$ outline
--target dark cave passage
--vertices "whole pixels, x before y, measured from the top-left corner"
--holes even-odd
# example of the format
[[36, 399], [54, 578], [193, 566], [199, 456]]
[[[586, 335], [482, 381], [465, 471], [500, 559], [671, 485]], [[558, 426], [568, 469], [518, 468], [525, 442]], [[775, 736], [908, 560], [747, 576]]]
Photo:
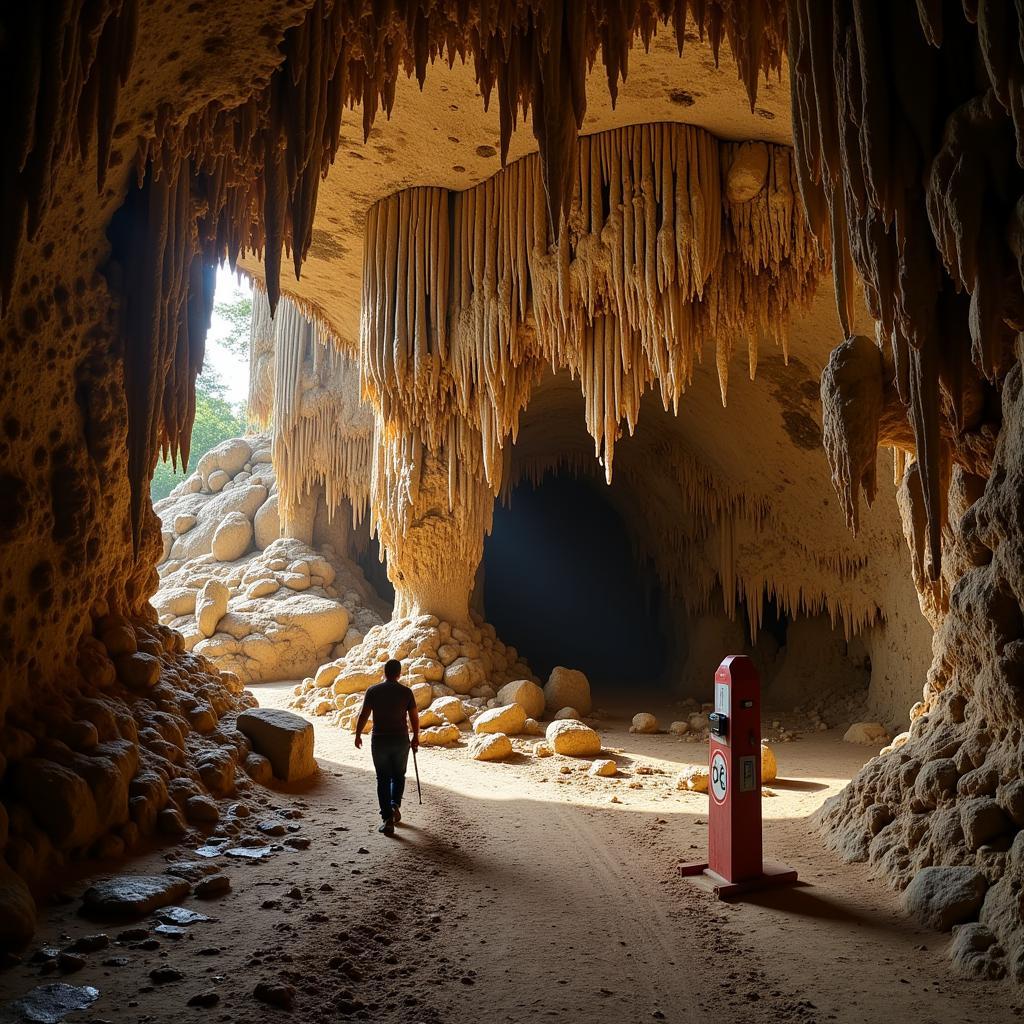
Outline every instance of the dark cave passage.
[[609, 502], [604, 482], [578, 479], [563, 474], [546, 478], [537, 490], [526, 483], [514, 489], [510, 507], [496, 506], [493, 531], [484, 548], [484, 599], [487, 616], [503, 639], [515, 645], [543, 679], [556, 664], [582, 669], [594, 685], [647, 688], [666, 681], [670, 662], [668, 634], [663, 621], [665, 600], [655, 573], [638, 562], [631, 545], [627, 524]]

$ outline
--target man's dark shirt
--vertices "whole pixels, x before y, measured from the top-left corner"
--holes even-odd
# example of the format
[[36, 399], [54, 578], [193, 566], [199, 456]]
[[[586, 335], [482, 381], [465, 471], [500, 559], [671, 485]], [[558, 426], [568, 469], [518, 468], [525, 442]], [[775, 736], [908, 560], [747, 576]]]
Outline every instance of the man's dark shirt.
[[399, 736], [408, 737], [407, 716], [408, 712], [415, 707], [415, 699], [410, 689], [399, 682], [385, 681], [370, 687], [365, 694], [363, 708], [372, 712], [373, 723], [372, 734], [378, 736]]

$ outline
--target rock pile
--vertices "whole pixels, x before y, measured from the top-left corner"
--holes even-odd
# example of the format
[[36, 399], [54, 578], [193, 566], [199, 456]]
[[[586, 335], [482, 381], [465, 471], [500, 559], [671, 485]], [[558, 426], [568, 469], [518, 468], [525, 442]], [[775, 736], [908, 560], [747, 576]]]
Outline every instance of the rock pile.
[[[402, 663], [401, 681], [412, 688], [420, 711], [430, 710], [439, 717], [436, 722], [429, 718], [421, 724], [438, 725], [441, 719], [456, 726], [467, 715], [522, 701], [527, 714], [537, 706], [538, 682], [516, 651], [499, 640], [493, 627], [479, 619], [461, 625], [439, 620], [435, 616], [425, 615], [414, 618], [398, 618], [370, 629], [363, 640], [332, 661], [328, 661], [297, 686], [292, 706], [313, 715], [322, 716], [341, 728], [354, 729], [365, 690], [382, 679], [384, 662], [393, 657]], [[458, 701], [441, 702], [441, 698], [459, 697]]]
[[195, 651], [246, 682], [302, 677], [359, 644], [368, 630], [381, 624], [388, 611], [356, 565], [328, 542], [317, 549], [297, 539], [281, 537], [277, 486], [267, 434], [225, 441], [199, 459], [196, 471], [153, 507], [162, 522], [163, 558], [159, 565], [160, 587], [152, 602], [162, 622], [183, 634], [186, 650]]
[[10, 710], [0, 738], [0, 768], [4, 796], [0, 811], [0, 844], [6, 856], [0, 871], [0, 943], [15, 947], [33, 934], [35, 907], [28, 889], [70, 861], [91, 857], [116, 859], [156, 833], [180, 838], [193, 826], [208, 828], [217, 822], [220, 813], [214, 797], [226, 797], [249, 784], [249, 777], [269, 778], [269, 761], [254, 752], [249, 739], [235, 727], [235, 716], [256, 703], [235, 674], [218, 671], [205, 656], [184, 651], [181, 635], [156, 622], [122, 616], [99, 604], [78, 647], [75, 687], [46, 695], [45, 702]]

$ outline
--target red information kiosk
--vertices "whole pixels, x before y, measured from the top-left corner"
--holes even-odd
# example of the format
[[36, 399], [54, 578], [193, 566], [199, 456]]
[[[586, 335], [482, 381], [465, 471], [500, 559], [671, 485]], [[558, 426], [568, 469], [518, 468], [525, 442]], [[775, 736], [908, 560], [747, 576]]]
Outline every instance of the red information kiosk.
[[710, 714], [709, 787], [709, 849], [707, 863], [679, 865], [680, 875], [707, 875], [714, 883], [714, 894], [722, 899], [731, 899], [750, 891], [792, 883], [797, 880], [797, 872], [786, 866], [762, 863], [760, 682], [754, 663], [747, 656], [735, 655], [726, 658], [716, 671], [714, 686], [714, 711]]

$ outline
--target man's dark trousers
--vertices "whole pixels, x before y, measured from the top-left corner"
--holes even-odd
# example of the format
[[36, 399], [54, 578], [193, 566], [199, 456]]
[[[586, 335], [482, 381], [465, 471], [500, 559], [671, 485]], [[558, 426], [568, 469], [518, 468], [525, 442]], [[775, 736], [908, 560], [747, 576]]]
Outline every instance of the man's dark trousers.
[[410, 748], [410, 742], [407, 736], [381, 736], [373, 735], [371, 739], [371, 753], [377, 777], [377, 792], [382, 820], [391, 819], [393, 807], [400, 807], [404, 793], [407, 765]]

